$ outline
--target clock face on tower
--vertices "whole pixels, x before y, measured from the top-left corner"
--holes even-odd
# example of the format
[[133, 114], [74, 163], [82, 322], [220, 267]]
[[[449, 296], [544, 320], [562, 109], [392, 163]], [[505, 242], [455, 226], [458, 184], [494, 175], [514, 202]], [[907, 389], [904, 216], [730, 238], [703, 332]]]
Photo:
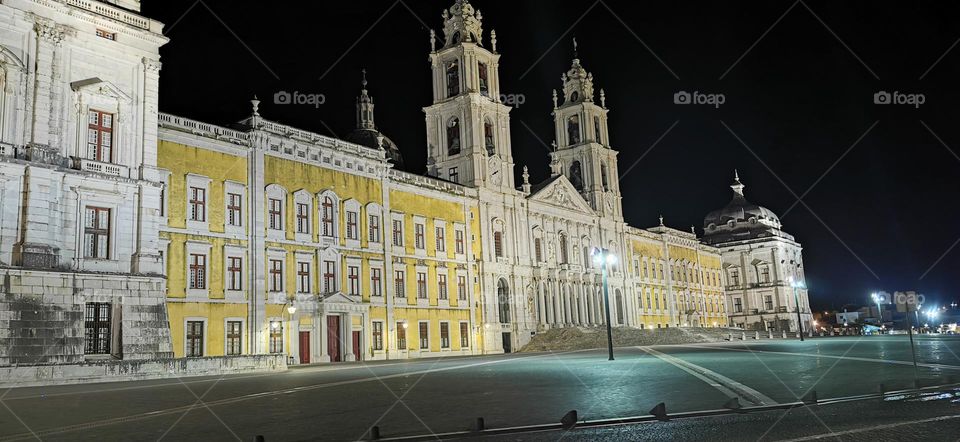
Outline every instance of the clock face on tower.
[[500, 166], [500, 163], [495, 156], [488, 159], [488, 172], [491, 183], [495, 185], [499, 185], [502, 181], [503, 177], [503, 173]]

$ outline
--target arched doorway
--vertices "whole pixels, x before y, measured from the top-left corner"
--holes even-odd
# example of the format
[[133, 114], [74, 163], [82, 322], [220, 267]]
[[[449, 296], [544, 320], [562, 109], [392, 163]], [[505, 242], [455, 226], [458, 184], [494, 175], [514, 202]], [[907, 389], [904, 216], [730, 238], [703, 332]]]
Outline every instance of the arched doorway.
[[[500, 324], [506, 324], [510, 323], [510, 296], [508, 282], [502, 278], [497, 282], [498, 312], [499, 320]], [[512, 338], [510, 332], [502, 332], [502, 341], [504, 353], [510, 353], [512, 350]]]

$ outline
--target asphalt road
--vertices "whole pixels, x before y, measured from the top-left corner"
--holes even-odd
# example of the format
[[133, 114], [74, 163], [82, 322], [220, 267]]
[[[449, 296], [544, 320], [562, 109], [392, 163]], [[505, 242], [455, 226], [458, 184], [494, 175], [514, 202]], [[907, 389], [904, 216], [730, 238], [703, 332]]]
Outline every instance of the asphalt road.
[[[251, 440], [261, 434], [268, 440], [355, 440], [369, 437], [369, 429], [376, 424], [384, 437], [433, 434], [468, 429], [478, 416], [484, 418], [488, 428], [553, 423], [569, 410], [576, 409], [581, 419], [607, 419], [644, 415], [659, 402], [667, 403], [668, 413], [716, 409], [736, 396], [744, 406], [792, 403], [815, 389], [820, 400], [876, 392], [882, 382], [888, 390], [911, 387], [915, 373], [906, 336], [870, 336], [864, 337], [811, 339], [807, 341], [749, 341], [718, 344], [617, 349], [617, 360], [607, 361], [605, 350], [438, 359], [403, 362], [357, 363], [296, 368], [284, 373], [0, 390], [0, 441], [24, 439], [65, 440]], [[496, 437], [511, 440], [553, 440], [565, 438], [704, 440], [784, 439], [866, 428], [893, 423], [907, 423], [887, 430], [916, 432], [930, 418], [941, 417], [932, 428], [956, 428], [960, 421], [948, 417], [956, 412], [952, 390], [930, 398], [904, 398], [881, 409], [875, 401], [781, 411], [558, 432], [521, 433]], [[960, 338], [926, 337], [918, 339], [918, 374], [928, 386], [960, 380]], [[818, 420], [809, 410], [828, 410]], [[843, 437], [855, 439], [868, 433], [852, 432]], [[703, 433], [719, 425], [728, 430]]]

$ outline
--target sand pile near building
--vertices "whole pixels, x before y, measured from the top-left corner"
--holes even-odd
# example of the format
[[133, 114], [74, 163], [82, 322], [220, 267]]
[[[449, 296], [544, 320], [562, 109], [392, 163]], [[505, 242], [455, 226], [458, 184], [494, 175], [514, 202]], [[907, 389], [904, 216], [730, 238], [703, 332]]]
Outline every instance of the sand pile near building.
[[[684, 344], [714, 342], [726, 340], [729, 333], [734, 333], [735, 338], [739, 338], [741, 330], [717, 328], [685, 328], [639, 329], [624, 327], [615, 327], [613, 331], [614, 347]], [[606, 328], [580, 327], [568, 327], [541, 332], [534, 336], [528, 344], [520, 350], [521, 352], [544, 351], [561, 351], [600, 348], [605, 348], [607, 344]]]

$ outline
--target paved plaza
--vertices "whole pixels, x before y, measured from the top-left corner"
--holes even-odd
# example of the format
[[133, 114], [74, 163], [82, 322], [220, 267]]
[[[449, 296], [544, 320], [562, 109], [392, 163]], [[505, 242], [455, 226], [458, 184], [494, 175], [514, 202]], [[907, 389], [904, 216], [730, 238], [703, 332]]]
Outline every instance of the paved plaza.
[[[907, 336], [868, 336], [740, 342], [616, 349], [616, 361], [608, 361], [605, 350], [526, 354], [298, 367], [283, 373], [66, 386], [18, 388], [0, 391], [0, 440], [36, 439], [51, 440], [251, 440], [258, 434], [268, 440], [352, 440], [369, 438], [371, 426], [378, 426], [383, 437], [434, 434], [468, 429], [478, 417], [483, 417], [488, 428], [555, 423], [568, 411], [577, 409], [580, 419], [596, 420], [645, 415], [658, 403], [665, 402], [669, 413], [718, 409], [735, 396], [744, 407], [793, 403], [814, 389], [820, 400], [878, 392], [881, 382], [889, 390], [911, 387], [915, 378]], [[615, 438], [630, 430], [636, 439], [655, 439], [669, 435], [682, 439], [702, 420], [723, 419], [750, 421], [756, 438], [776, 439], [790, 431], [827, 432], [834, 428], [804, 409], [795, 409], [780, 421], [781, 412], [755, 413], [730, 417], [687, 419], [664, 423], [559, 432], [528, 433], [499, 438], [548, 440], [586, 434]], [[928, 385], [960, 381], [960, 339], [945, 336], [917, 338], [920, 379]], [[839, 407], [849, 414], [854, 409], [863, 426], [892, 422], [872, 401]], [[936, 411], [899, 414], [904, 421], [951, 415], [954, 401], [915, 401], [907, 408], [936, 407]], [[724, 435], [737, 437], [735, 428]], [[835, 420], [842, 414], [828, 413]]]

